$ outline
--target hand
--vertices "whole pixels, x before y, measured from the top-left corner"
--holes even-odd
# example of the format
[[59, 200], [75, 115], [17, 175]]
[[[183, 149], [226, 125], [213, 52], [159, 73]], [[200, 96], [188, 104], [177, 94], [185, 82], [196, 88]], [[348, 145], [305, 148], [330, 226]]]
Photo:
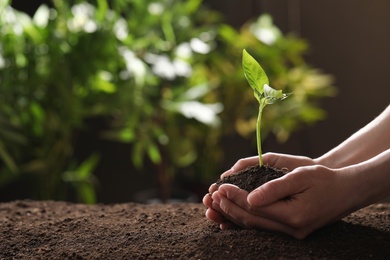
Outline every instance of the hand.
[[297, 168], [280, 178], [269, 182], [261, 186], [249, 194], [236, 186], [228, 184], [221, 185], [211, 196], [212, 202], [211, 206], [213, 211], [206, 213], [209, 218], [220, 224], [222, 229], [230, 228], [232, 224], [245, 228], [254, 228], [278, 231], [291, 235], [301, 240], [315, 230], [325, 225], [340, 219], [353, 211], [353, 206], [358, 199], [358, 192], [353, 192], [354, 182], [350, 174], [346, 174], [339, 170], [334, 170], [321, 166], [307, 166]]
[[[313, 165], [316, 163], [313, 159], [306, 157], [272, 153], [267, 153], [263, 155], [263, 160], [264, 164], [277, 168], [287, 168], [288, 170], [292, 170], [300, 166], [309, 165]], [[213, 221], [221, 225], [222, 230], [223, 229], [234, 226], [224, 215], [221, 211], [215, 210], [218, 206], [214, 203], [213, 207], [213, 200], [211, 196], [214, 192], [218, 190], [218, 186], [214, 183], [209, 187], [209, 193], [204, 196], [203, 201], [204, 205], [208, 207], [206, 212], [206, 216]], [[241, 159], [234, 164], [232, 168], [222, 174], [221, 178], [244, 169], [251, 166], [258, 164], [259, 161], [258, 156], [254, 156], [242, 159]]]
[[[315, 165], [316, 161], [308, 157], [283, 154], [273, 153], [267, 153], [263, 155], [263, 161], [264, 165], [266, 165], [277, 168], [281, 169], [286, 168], [290, 171], [298, 167], [302, 166]], [[251, 166], [258, 164], [259, 160], [258, 156], [251, 157], [245, 158], [239, 160], [234, 164], [232, 168], [222, 174], [221, 177], [222, 178], [232, 173], [237, 172]]]

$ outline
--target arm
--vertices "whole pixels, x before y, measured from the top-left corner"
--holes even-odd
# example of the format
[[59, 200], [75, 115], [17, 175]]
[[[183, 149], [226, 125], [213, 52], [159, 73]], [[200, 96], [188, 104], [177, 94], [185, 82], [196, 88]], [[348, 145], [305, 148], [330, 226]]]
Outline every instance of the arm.
[[324, 165], [333, 168], [338, 168], [362, 162], [371, 158], [379, 154], [390, 147], [390, 104], [380, 115], [364, 127], [358, 131], [342, 143], [333, 149], [317, 159], [314, 160], [316, 164]]

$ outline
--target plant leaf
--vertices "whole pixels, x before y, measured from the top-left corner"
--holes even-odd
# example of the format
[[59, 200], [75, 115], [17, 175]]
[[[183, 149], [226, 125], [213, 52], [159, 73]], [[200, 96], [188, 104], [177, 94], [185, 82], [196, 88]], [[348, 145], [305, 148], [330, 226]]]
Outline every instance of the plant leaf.
[[150, 142], [147, 148], [147, 152], [149, 157], [154, 164], [156, 164], [160, 163], [162, 159], [161, 156], [160, 152], [158, 148], [154, 143]]
[[292, 93], [285, 94], [281, 91], [283, 90], [277, 90], [273, 88], [266, 84], [264, 84], [264, 90], [263, 97], [264, 95], [264, 100], [266, 103], [267, 104], [272, 104], [276, 101], [278, 100], [282, 100], [288, 97]]
[[257, 61], [244, 49], [243, 52], [242, 64], [244, 72], [244, 74], [250, 86], [251, 86], [255, 93], [255, 97], [260, 101], [259, 99], [262, 94], [263, 94], [264, 90], [264, 85], [269, 83], [268, 77], [263, 69]]
[[94, 170], [99, 162], [100, 157], [98, 154], [94, 153], [84, 161], [81, 164], [78, 168], [74, 171], [79, 178], [81, 180], [85, 180], [89, 178], [92, 174]]

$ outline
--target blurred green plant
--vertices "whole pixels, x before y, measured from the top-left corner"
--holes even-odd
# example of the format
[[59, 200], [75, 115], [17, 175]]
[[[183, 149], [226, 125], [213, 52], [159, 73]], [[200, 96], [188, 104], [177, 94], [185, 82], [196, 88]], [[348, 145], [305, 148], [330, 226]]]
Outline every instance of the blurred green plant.
[[[38, 199], [67, 199], [66, 189], [70, 186], [74, 188], [81, 202], [92, 203], [96, 201], [93, 172], [98, 163], [99, 156], [94, 153], [81, 162], [74, 155], [74, 147], [79, 132], [86, 129], [85, 121], [91, 118], [105, 118], [109, 125], [101, 137], [132, 144], [131, 160], [141, 171], [147, 160], [156, 165], [156, 172], [160, 181], [162, 198], [168, 198], [173, 176], [181, 169], [196, 169], [207, 175], [216, 170], [223, 157], [219, 142], [223, 136], [235, 131], [247, 137], [255, 128], [256, 111], [252, 111], [252, 93], [243, 91], [245, 81], [240, 66], [242, 48], [248, 49], [256, 59], [260, 59], [275, 87], [294, 93], [294, 98], [289, 99], [275, 111], [264, 115], [264, 126], [272, 120], [272, 131], [282, 140], [303, 123], [311, 123], [323, 118], [324, 114], [315, 101], [332, 92], [330, 77], [306, 65], [302, 56], [308, 45], [304, 41], [295, 37], [285, 37], [271, 24], [269, 16], [262, 16], [257, 22], [248, 24], [238, 31], [223, 23], [221, 15], [206, 8], [200, 0], [123, 0], [67, 1], [53, 0], [53, 7], [41, 5], [32, 18], [12, 8], [9, 0], [0, 0], [0, 188], [23, 176], [30, 176]], [[263, 30], [270, 30], [275, 39], [267, 42], [261, 39]]]
[[218, 102], [211, 100], [205, 102], [205, 97], [213, 88], [207, 78], [207, 55], [215, 46], [215, 21], [217, 17], [214, 13], [203, 8], [200, 0], [180, 1], [121, 0], [109, 2], [105, 0], [91, 1], [53, 1], [53, 9], [43, 4], [32, 18], [12, 8], [9, 1], [2, 0], [0, 8], [0, 83], [1, 87], [0, 106], [1, 115], [0, 140], [0, 155], [2, 159], [0, 185], [3, 186], [22, 175], [30, 175], [35, 182], [38, 199], [65, 198], [64, 191], [67, 183], [75, 187], [82, 201], [92, 203], [96, 200], [92, 187], [93, 181], [91, 173], [98, 162], [93, 156], [77, 168], [73, 150], [77, 134], [85, 125], [86, 119], [93, 117], [109, 117], [109, 129], [104, 133], [105, 137], [133, 144], [132, 161], [139, 169], [143, 166], [146, 156], [156, 165], [161, 184], [163, 198], [167, 197], [174, 168], [191, 164], [196, 158], [194, 133], [201, 139], [200, 129], [218, 125], [217, 114], [223, 109]]

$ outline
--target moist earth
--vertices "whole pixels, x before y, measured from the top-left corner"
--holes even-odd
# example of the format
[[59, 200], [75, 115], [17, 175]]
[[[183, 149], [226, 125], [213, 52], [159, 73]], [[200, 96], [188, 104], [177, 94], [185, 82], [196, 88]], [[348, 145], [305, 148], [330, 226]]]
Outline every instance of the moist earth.
[[221, 185], [227, 183], [233, 184], [249, 192], [253, 191], [256, 188], [271, 180], [281, 177], [287, 173], [287, 171], [283, 169], [279, 169], [264, 165], [262, 166], [256, 165], [249, 167], [245, 169], [229, 175], [217, 181], [217, 185]]
[[133, 203], [102, 205], [89, 205], [50, 201], [15, 201], [0, 204], [0, 259], [202, 259], [315, 259], [319, 258], [332, 259], [390, 259], [390, 204], [385, 203], [373, 205], [360, 210], [333, 224], [315, 232], [302, 241], [283, 234], [261, 230], [233, 230], [221, 231], [217, 225], [206, 219], [204, 215], [205, 207], [199, 203], [155, 204], [150, 205]]

